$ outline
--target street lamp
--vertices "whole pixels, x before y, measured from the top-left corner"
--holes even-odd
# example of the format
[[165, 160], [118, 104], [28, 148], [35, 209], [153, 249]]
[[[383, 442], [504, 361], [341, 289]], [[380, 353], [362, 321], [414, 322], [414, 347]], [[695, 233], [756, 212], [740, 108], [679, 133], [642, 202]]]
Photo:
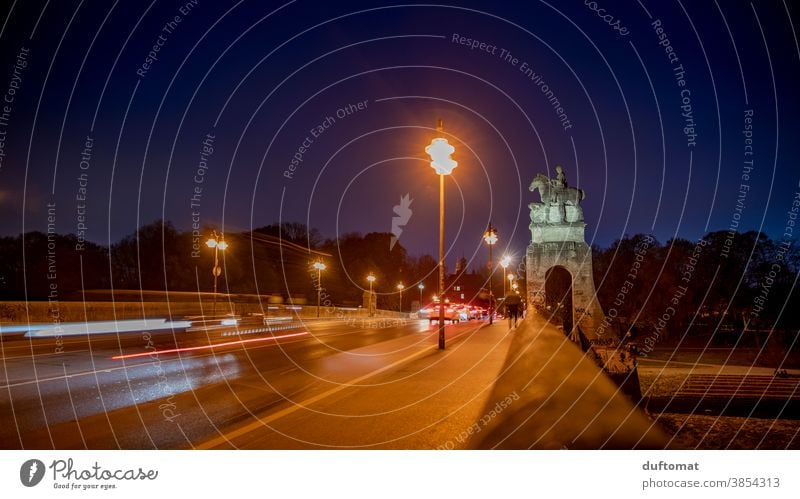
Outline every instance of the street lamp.
[[206, 242], [207, 247], [214, 249], [214, 266], [212, 270], [212, 274], [214, 278], [213, 291], [214, 294], [213, 299], [212, 315], [215, 315], [217, 298], [217, 286], [218, 278], [221, 274], [221, 269], [219, 265], [219, 260], [218, 256], [220, 250], [224, 251], [228, 246], [224, 239], [224, 233], [217, 234], [216, 230], [214, 230], [211, 237]]
[[[505, 282], [506, 276], [506, 270], [509, 265], [511, 260], [509, 256], [505, 255], [500, 261], [500, 265], [502, 266], [503, 270], [503, 296], [505, 296], [506, 292]], [[513, 278], [508, 278], [511, 279]]]
[[369, 291], [369, 316], [374, 316], [373, 297], [373, 284], [376, 279], [373, 274], [369, 274], [367, 277], [370, 286]]
[[402, 312], [402, 294], [404, 287], [405, 286], [401, 283], [400, 282], [397, 286], [397, 288], [399, 292], [399, 312], [403, 313]]
[[498, 237], [496, 229], [492, 226], [491, 221], [483, 237], [489, 248], [489, 258], [488, 262], [489, 272], [489, 324], [493, 324], [493, 309], [494, 305], [492, 285], [493, 270], [492, 253], [493, 245], [497, 243]]
[[[441, 137], [437, 137], [432, 140], [431, 144], [426, 147], [425, 151], [431, 158], [430, 165], [439, 176], [439, 223], [440, 227], [439, 236], [439, 296], [443, 296], [444, 292], [445, 271], [444, 266], [444, 176], [451, 174], [458, 163], [450, 157], [455, 151], [455, 148], [448, 143], [447, 139]], [[444, 310], [444, 300], [439, 302], [439, 312], [438, 343], [439, 349], [445, 349]], [[437, 130], [440, 134], [443, 130], [442, 119], [438, 119]]]
[[326, 269], [326, 265], [321, 261], [317, 261], [313, 264], [313, 268], [317, 270], [318, 277], [317, 280], [317, 318], [321, 317], [320, 316], [321, 294], [322, 285], [321, 287], [321, 271]]
[[419, 293], [419, 309], [423, 308], [422, 307], [422, 294], [425, 287], [423, 283], [421, 283], [418, 285]]

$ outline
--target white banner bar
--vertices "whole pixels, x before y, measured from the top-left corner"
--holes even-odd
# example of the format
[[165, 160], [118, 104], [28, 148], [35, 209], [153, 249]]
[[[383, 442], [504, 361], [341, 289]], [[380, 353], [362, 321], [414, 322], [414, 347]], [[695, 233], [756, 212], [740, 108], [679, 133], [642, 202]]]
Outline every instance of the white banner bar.
[[143, 498], [188, 497], [258, 497], [393, 498], [426, 497], [543, 497], [552, 493], [564, 498], [586, 493], [591, 497], [632, 497], [673, 498], [800, 497], [799, 454], [793, 451], [381, 451], [1, 451], [0, 456], [0, 489], [4, 498], [74, 497]]

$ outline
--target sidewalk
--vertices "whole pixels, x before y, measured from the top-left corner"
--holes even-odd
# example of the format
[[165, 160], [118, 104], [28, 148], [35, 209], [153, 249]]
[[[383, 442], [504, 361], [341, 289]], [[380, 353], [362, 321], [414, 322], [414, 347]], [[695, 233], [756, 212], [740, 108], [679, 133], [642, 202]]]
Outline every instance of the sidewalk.
[[[486, 428], [469, 442], [473, 448], [527, 449], [605, 449], [664, 448], [669, 441], [662, 430], [657, 426], [625, 396], [618, 392], [617, 386], [573, 343], [565, 338], [563, 332], [537, 315], [532, 315], [516, 330], [503, 370], [503, 374], [496, 384], [484, 413], [488, 415]], [[508, 407], [502, 407], [504, 399]]]

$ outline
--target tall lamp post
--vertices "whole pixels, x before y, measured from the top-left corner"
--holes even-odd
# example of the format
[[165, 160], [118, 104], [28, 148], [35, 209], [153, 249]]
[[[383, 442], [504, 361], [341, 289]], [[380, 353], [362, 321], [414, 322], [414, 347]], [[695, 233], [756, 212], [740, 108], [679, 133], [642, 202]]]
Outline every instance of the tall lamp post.
[[425, 287], [423, 283], [421, 283], [418, 285], [419, 293], [419, 309], [423, 308], [422, 307], [422, 294]]
[[402, 312], [402, 294], [404, 287], [403, 283], [398, 283], [397, 288], [399, 292], [399, 312], [403, 313]]
[[216, 311], [217, 295], [217, 289], [218, 278], [221, 274], [221, 269], [219, 265], [219, 252], [220, 250], [224, 251], [228, 246], [224, 239], [224, 233], [217, 234], [216, 230], [214, 230], [211, 237], [206, 242], [207, 247], [214, 249], [214, 265], [212, 272], [214, 278], [213, 285], [213, 300], [212, 315], [215, 315]]
[[503, 270], [503, 295], [505, 298], [506, 292], [506, 287], [505, 283], [506, 277], [506, 270], [509, 265], [511, 260], [509, 256], [504, 256], [500, 261], [500, 265], [502, 266]]
[[[439, 288], [438, 293], [439, 297], [444, 297], [444, 283], [445, 279], [444, 258], [444, 203], [445, 199], [444, 182], [445, 175], [450, 175], [458, 163], [450, 157], [455, 152], [455, 148], [447, 142], [447, 138], [437, 137], [424, 149], [431, 159], [430, 165], [439, 177], [439, 223], [440, 227], [439, 236]], [[439, 306], [438, 349], [445, 349], [444, 304], [444, 300], [440, 299]], [[438, 119], [437, 130], [440, 134], [443, 130], [442, 119]]]
[[317, 270], [318, 277], [317, 282], [317, 318], [321, 317], [320, 316], [321, 296], [321, 288], [322, 290], [321, 281], [321, 271], [326, 269], [326, 265], [321, 261], [317, 261], [313, 264], [313, 268]]
[[373, 284], [376, 279], [373, 274], [369, 274], [367, 277], [369, 284], [369, 302], [368, 307], [369, 313], [368, 311], [370, 317], [374, 315], [373, 298]]
[[489, 248], [489, 258], [488, 262], [489, 272], [489, 324], [493, 324], [494, 306], [494, 302], [492, 286], [493, 266], [492, 248], [498, 241], [497, 231], [490, 223], [483, 237]]

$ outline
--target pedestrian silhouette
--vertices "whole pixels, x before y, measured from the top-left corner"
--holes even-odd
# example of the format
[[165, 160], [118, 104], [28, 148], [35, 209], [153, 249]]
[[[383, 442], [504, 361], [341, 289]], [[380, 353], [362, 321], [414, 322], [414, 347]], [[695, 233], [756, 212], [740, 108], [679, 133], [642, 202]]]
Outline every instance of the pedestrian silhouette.
[[[504, 302], [505, 307], [509, 322], [509, 329], [516, 327], [519, 316], [521, 304], [521, 299], [518, 295], [514, 293], [510, 293], [505, 297]], [[513, 321], [513, 327], [512, 324], [512, 319]]]

